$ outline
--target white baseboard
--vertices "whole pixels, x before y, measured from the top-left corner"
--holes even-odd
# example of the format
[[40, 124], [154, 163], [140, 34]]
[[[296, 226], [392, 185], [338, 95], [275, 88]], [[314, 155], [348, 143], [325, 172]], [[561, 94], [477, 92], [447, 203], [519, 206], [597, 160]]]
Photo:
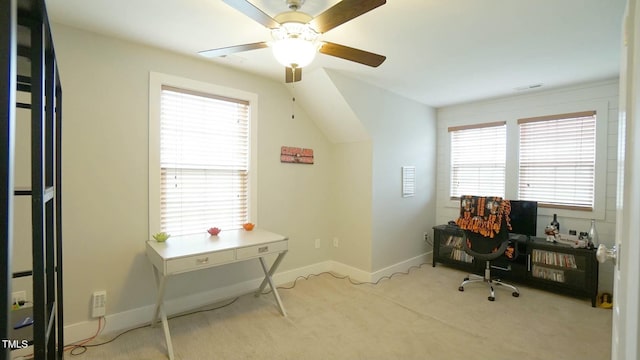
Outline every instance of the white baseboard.
[[381, 278], [386, 276], [389, 277], [395, 273], [402, 272], [407, 272], [409, 268], [428, 262], [430, 258], [429, 253], [425, 253], [420, 255], [395, 264], [377, 271], [371, 274], [371, 280], [369, 281], [376, 282]]
[[[264, 278], [257, 278], [236, 284], [178, 298], [166, 300], [164, 305], [167, 315], [175, 314], [188, 311], [214, 303], [219, 302], [255, 291], [261, 284]], [[153, 315], [155, 304], [153, 304], [117, 313], [106, 315], [106, 326], [102, 332], [103, 334], [121, 331], [149, 323]], [[273, 274], [273, 281], [277, 285], [293, 282], [297, 277], [315, 273], [331, 271], [331, 261], [327, 261]], [[65, 326], [65, 343], [69, 344], [83, 340], [96, 333], [98, 326], [98, 318]]]
[[348, 276], [352, 279], [359, 282], [370, 282], [372, 274], [363, 270], [338, 262], [334, 261], [330, 261], [331, 265], [331, 271], [344, 276]]
[[[384, 276], [389, 276], [395, 272], [405, 272], [408, 268], [421, 264], [427, 260], [429, 254], [423, 254], [416, 257], [409, 259], [372, 273], [334, 261], [326, 261], [302, 267], [276, 273], [273, 277], [275, 285], [281, 285], [295, 281], [298, 277], [330, 271], [343, 275], [348, 275], [354, 280], [364, 282], [374, 282]], [[165, 301], [166, 314], [176, 314], [226, 300], [255, 291], [261, 284], [264, 278], [257, 278], [228, 286]], [[103, 334], [118, 332], [149, 323], [153, 315], [155, 305], [153, 304], [121, 312], [106, 315], [106, 325]], [[83, 340], [95, 334], [98, 327], [98, 319], [76, 323], [65, 326], [64, 335], [65, 343], [69, 344]]]

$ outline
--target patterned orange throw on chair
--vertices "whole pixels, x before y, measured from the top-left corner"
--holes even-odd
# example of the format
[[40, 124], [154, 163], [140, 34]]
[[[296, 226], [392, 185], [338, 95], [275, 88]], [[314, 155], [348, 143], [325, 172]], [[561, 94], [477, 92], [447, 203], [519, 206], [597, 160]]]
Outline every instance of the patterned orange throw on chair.
[[461, 197], [460, 204], [460, 217], [456, 220], [456, 224], [463, 229], [478, 233], [486, 237], [492, 238], [499, 233], [504, 219], [508, 229], [511, 229], [510, 220], [509, 216], [511, 209], [509, 200], [505, 200], [500, 197], [483, 197], [466, 195]]

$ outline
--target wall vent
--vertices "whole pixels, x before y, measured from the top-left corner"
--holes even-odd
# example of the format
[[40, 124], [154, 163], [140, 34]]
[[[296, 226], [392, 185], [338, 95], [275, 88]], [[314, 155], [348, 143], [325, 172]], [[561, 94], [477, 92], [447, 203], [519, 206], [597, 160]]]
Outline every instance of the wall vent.
[[415, 186], [416, 188], [415, 181], [416, 171], [415, 166], [402, 166], [402, 197], [410, 197], [415, 195]]

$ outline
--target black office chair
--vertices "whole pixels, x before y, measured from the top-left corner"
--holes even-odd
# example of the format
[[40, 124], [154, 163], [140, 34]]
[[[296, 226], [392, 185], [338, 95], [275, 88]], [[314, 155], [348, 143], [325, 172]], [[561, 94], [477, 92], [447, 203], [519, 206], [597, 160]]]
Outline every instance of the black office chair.
[[[502, 257], [509, 246], [509, 235], [507, 221], [508, 215], [508, 211], [502, 218], [499, 232], [494, 234], [493, 238], [470, 230], [461, 230], [463, 237], [462, 242], [464, 251], [468, 254], [474, 257], [475, 260], [485, 261], [486, 265], [483, 277], [475, 274], [469, 274], [464, 280], [459, 287], [459, 291], [464, 291], [464, 287], [470, 283], [483, 282], [489, 286], [490, 292], [489, 301], [495, 301], [495, 296], [494, 285], [507, 287], [513, 290], [512, 296], [519, 297], [519, 290], [514, 286], [491, 276], [491, 261]], [[461, 220], [464, 209], [461, 210]]]

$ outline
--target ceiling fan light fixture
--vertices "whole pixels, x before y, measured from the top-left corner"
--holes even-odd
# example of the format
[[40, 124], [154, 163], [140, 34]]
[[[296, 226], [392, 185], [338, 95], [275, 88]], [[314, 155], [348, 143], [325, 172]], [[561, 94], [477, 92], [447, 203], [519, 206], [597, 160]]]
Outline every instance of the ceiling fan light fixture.
[[289, 38], [275, 41], [272, 45], [273, 54], [277, 61], [284, 66], [289, 67], [305, 67], [311, 63], [315, 57], [318, 48], [314, 43], [298, 38]]
[[304, 24], [296, 23], [285, 23], [279, 28], [272, 30], [272, 36], [274, 40], [271, 45], [274, 56], [279, 63], [286, 67], [304, 67], [310, 64], [313, 60], [319, 48], [319, 44], [317, 40], [319, 35], [309, 27]]
[[[373, 67], [377, 67], [385, 61], [385, 56], [339, 44], [320, 40], [321, 35], [332, 29], [352, 20], [386, 3], [388, 0], [332, 0], [333, 5], [316, 16], [312, 16], [300, 10], [306, 0], [278, 0], [285, 3], [290, 10], [281, 12], [272, 17], [253, 4], [254, 0], [221, 0], [225, 3], [271, 31], [273, 41], [264, 41], [214, 49], [199, 52], [202, 56], [211, 57], [217, 57], [229, 55], [234, 53], [271, 47], [276, 60], [286, 67], [285, 76], [285, 83], [301, 81], [302, 68], [310, 64], [318, 52], [323, 54]], [[294, 70], [300, 68], [299, 72]]]

